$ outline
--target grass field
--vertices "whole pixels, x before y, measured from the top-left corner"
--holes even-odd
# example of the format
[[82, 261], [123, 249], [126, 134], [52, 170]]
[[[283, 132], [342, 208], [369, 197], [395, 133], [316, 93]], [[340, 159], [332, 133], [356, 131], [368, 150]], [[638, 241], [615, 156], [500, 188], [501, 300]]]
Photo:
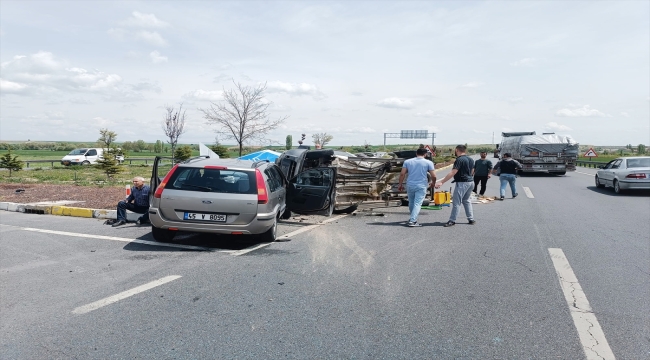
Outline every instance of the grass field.
[[142, 176], [148, 183], [152, 171], [152, 167], [143, 165], [134, 165], [132, 166], [122, 166], [123, 172], [115, 176], [113, 180], [108, 180], [107, 176], [98, 169], [93, 166], [75, 166], [65, 167], [61, 166], [53, 168], [44, 169], [39, 167], [31, 168], [31, 170], [14, 171], [9, 178], [9, 171], [0, 171], [0, 183], [34, 183], [57, 184], [74, 184], [82, 186], [102, 186], [131, 184], [131, 180], [137, 176]]

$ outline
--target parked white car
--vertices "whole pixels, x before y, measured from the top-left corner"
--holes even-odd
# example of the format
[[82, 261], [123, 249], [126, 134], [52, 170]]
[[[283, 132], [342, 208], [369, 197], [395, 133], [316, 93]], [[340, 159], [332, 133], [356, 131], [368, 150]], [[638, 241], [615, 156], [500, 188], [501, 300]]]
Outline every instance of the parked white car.
[[598, 188], [613, 187], [615, 192], [619, 193], [625, 190], [650, 190], [650, 157], [646, 156], [644, 157], [625, 157], [612, 160], [607, 165], [599, 167], [595, 179], [595, 183]]
[[[96, 164], [98, 160], [102, 158], [104, 150], [101, 148], [82, 148], [78, 149], [74, 149], [68, 154], [62, 158], [61, 163], [63, 165], [87, 165]], [[119, 155], [115, 158], [120, 163], [124, 161], [124, 155]]]

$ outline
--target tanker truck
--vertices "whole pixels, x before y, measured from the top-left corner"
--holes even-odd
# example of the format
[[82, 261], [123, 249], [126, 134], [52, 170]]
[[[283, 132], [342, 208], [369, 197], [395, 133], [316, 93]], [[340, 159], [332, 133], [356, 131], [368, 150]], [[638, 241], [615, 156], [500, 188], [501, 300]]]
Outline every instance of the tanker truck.
[[556, 135], [555, 133], [545, 133], [538, 135], [534, 132], [502, 132], [502, 140], [498, 150], [501, 156], [506, 153], [510, 153], [514, 159], [521, 163], [523, 167], [522, 172], [545, 172], [563, 175], [568, 171], [575, 171], [579, 148], [579, 144], [569, 136]]

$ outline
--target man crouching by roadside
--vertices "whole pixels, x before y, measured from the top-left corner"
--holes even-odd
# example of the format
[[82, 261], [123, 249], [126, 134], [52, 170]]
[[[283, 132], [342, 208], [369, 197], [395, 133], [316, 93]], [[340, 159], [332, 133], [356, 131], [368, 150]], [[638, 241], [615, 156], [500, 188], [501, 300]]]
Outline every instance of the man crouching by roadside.
[[148, 185], [144, 185], [144, 178], [140, 177], [136, 177], [132, 179], [134, 185], [131, 189], [131, 194], [124, 200], [119, 202], [117, 206], [117, 221], [111, 226], [115, 227], [123, 225], [127, 223], [126, 214], [126, 210], [141, 214], [144, 214], [135, 222], [138, 224], [145, 224], [149, 223], [149, 216], [148, 212], [149, 206], [149, 194], [150, 188]]

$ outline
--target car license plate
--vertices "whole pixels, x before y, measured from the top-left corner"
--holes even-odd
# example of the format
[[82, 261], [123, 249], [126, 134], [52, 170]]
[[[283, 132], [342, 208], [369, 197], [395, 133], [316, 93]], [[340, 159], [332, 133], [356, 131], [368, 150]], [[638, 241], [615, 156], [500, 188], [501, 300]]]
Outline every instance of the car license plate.
[[226, 222], [227, 218], [227, 215], [217, 214], [192, 213], [186, 212], [184, 214], [184, 220], [192, 220], [219, 222]]

